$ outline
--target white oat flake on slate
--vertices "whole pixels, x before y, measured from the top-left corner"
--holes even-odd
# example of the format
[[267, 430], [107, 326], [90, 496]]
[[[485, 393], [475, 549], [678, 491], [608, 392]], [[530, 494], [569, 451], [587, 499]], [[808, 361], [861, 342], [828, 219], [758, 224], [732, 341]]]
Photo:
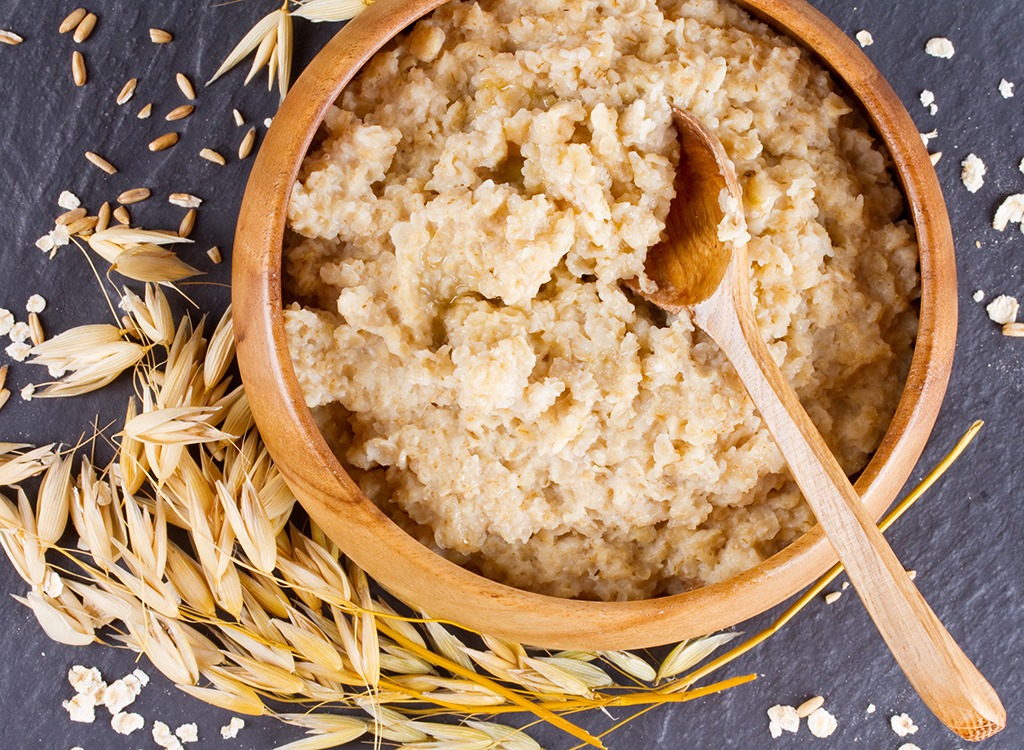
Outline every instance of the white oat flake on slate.
[[942, 37], [937, 37], [928, 40], [926, 44], [925, 50], [928, 55], [939, 58], [948, 59], [952, 58], [955, 53], [954, 45], [949, 39]]

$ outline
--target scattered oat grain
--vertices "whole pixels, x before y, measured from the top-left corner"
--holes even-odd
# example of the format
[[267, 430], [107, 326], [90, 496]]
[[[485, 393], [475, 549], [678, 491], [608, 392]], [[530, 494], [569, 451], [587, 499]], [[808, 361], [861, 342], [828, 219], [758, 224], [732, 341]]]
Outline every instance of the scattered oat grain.
[[196, 216], [196, 213], [194, 209], [190, 209], [183, 218], [179, 225], [178, 234], [181, 238], [186, 238], [190, 236], [194, 228]]
[[251, 154], [256, 138], [256, 127], [250, 127], [250, 128], [244, 137], [238, 149], [238, 155], [239, 159], [243, 160]]
[[6, 404], [11, 396], [11, 392], [5, 388], [0, 388], [0, 409], [2, 409]]
[[110, 175], [116, 174], [118, 170], [106, 159], [92, 151], [85, 151], [85, 158], [95, 166]]
[[1004, 324], [1002, 328], [1002, 332], [1004, 336], [1013, 337], [1024, 337], [1024, 323], [1015, 322], [1013, 323]]
[[76, 27], [73, 36], [73, 40], [77, 43], [83, 43], [90, 37], [96, 25], [98, 18], [95, 13], [89, 12]]
[[890, 724], [892, 731], [902, 738], [916, 733], [918, 728], [908, 714], [904, 713], [890, 717]]
[[55, 223], [59, 226], [67, 226], [78, 221], [86, 216], [86, 209], [82, 207], [77, 208], [66, 212], [56, 218]]
[[72, 57], [72, 71], [74, 83], [78, 87], [84, 86], [87, 81], [87, 72], [84, 58], [80, 51], [74, 50]]
[[153, 106], [152, 103], [148, 103], [142, 107], [137, 115], [137, 119], [148, 119], [151, 115]]
[[109, 223], [111, 216], [111, 210], [109, 202], [104, 202], [97, 213], [97, 223], [95, 229], [96, 232], [103, 231], [109, 227]]
[[207, 255], [214, 264], [220, 264], [222, 261], [222, 255], [220, 250], [218, 246], [213, 246], [207, 251]]
[[834, 591], [827, 594], [824, 598], [824, 600], [827, 605], [831, 605], [840, 599], [842, 595], [842, 591]]
[[1017, 299], [1011, 296], [1005, 295], [999, 295], [985, 308], [990, 319], [997, 324], [1004, 325], [1010, 323], [1015, 322], [1019, 308], [1019, 304]]
[[952, 58], [955, 52], [954, 46], [949, 39], [942, 37], [936, 37], [928, 40], [924, 49], [928, 55], [939, 58], [948, 59]]
[[30, 337], [34, 346], [38, 346], [45, 341], [45, 333], [41, 323], [41, 321], [37, 313], [31, 312], [29, 315], [28, 323], [30, 330]]
[[117, 202], [123, 205], [129, 205], [143, 201], [147, 199], [151, 196], [151, 191], [147, 188], [142, 187], [128, 190], [121, 193], [117, 198]]
[[961, 181], [970, 193], [976, 193], [984, 184], [984, 176], [987, 172], [986, 166], [982, 160], [971, 152], [963, 161], [962, 164]]
[[189, 208], [197, 208], [202, 204], [202, 200], [196, 196], [186, 193], [171, 193], [168, 200], [172, 204], [180, 207]]
[[77, 8], [70, 13], [62, 22], [59, 27], [59, 33], [64, 34], [73, 31], [82, 21], [87, 16], [87, 11], [83, 8]]
[[22, 43], [25, 40], [18, 34], [9, 30], [0, 30], [0, 43], [14, 46]]
[[999, 92], [1004, 99], [1008, 99], [1014, 97], [1014, 83], [1010, 82], [1005, 79], [1001, 79], [998, 89]]
[[179, 138], [178, 134], [175, 132], [169, 132], [157, 138], [148, 144], [148, 147], [151, 152], [159, 152], [167, 149], [173, 146], [178, 142]]
[[149, 35], [152, 42], [156, 44], [165, 44], [170, 43], [173, 39], [172, 34], [163, 29], [155, 28], [149, 28]]
[[855, 38], [862, 48], [872, 45], [874, 42], [872, 34], [866, 30], [861, 30], [856, 33]]
[[245, 121], [243, 116], [238, 109], [233, 109], [232, 113], [234, 121], [237, 127], [240, 127], [244, 125]]
[[126, 208], [122, 205], [113, 210], [113, 218], [120, 224], [127, 226], [130, 225], [131, 221], [130, 214]]
[[138, 78], [130, 78], [124, 85], [120, 91], [116, 99], [117, 105], [122, 105], [128, 102], [134, 94], [138, 82]]
[[165, 121], [176, 121], [189, 117], [194, 111], [194, 106], [190, 105], [181, 105], [170, 111], [165, 117]]
[[912, 581], [916, 579], [917, 575], [917, 571], [912, 569], [911, 570], [907, 570], [906, 572], [908, 576]]
[[929, 155], [930, 160], [933, 166], [938, 164], [942, 157], [943, 152], [936, 152]]
[[199, 153], [200, 157], [206, 160], [219, 165], [222, 166], [226, 164], [225, 158], [218, 152], [212, 149], [204, 148]]
[[822, 738], [826, 738], [832, 735], [835, 731], [837, 727], [837, 722], [833, 715], [823, 708], [817, 708], [807, 719], [807, 724], [810, 731], [815, 737]]
[[805, 718], [809, 716], [815, 711], [823, 706], [824, 702], [824, 698], [821, 696], [815, 696], [805, 701], [797, 707], [797, 714], [799, 718]]
[[192, 101], [196, 99], [196, 94], [193, 86], [189, 78], [182, 73], [176, 73], [176, 81], [179, 88], [183, 94], [188, 100]]

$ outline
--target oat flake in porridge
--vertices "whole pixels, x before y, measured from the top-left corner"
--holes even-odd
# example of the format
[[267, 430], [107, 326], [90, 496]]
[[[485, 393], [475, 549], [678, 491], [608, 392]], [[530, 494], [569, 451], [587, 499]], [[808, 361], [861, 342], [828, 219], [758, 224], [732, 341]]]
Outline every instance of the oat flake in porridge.
[[326, 137], [307, 158], [292, 195], [285, 255], [286, 326], [298, 381], [330, 442], [365, 492], [416, 537], [461, 564], [518, 587], [571, 598], [630, 599], [675, 592], [735, 576], [782, 548], [814, 523], [769, 433], [722, 353], [683, 316], [669, 319], [623, 292], [621, 281], [642, 274], [646, 250], [659, 241], [671, 200], [678, 147], [669, 105], [692, 111], [716, 132], [734, 161], [743, 191], [757, 320], [772, 352], [847, 472], [860, 470], [877, 446], [898, 400], [916, 332], [917, 248], [882, 149], [818, 65], [796, 47], [731, 4], [717, 0], [452, 0], [373, 58], [326, 117]]

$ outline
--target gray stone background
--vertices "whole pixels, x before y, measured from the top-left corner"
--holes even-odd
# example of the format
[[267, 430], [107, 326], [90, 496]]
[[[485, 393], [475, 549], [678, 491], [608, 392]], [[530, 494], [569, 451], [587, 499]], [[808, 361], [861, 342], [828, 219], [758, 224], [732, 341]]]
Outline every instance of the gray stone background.
[[[1020, 428], [1024, 340], [1004, 338], [971, 297], [975, 290], [1024, 296], [1024, 239], [1015, 227], [1001, 235], [991, 228], [992, 212], [1005, 195], [1024, 191], [1019, 164], [1024, 154], [1024, 0], [811, 0], [849, 34], [865, 28], [875, 35], [867, 54], [886, 75], [922, 131], [939, 130], [931, 148], [945, 154], [937, 168], [948, 202], [958, 250], [960, 321], [958, 352], [950, 389], [933, 436], [910, 485], [930, 469], [974, 419], [985, 419], [985, 429], [954, 468], [889, 536], [906, 566], [920, 571], [917, 583], [950, 630], [1000, 693], [1011, 717], [1008, 729], [982, 745], [992, 750], [1024, 748], [1022, 677], [1022, 536]], [[48, 263], [32, 243], [52, 225], [58, 192], [69, 188], [93, 206], [133, 186], [192, 192], [205, 198], [188, 257], [209, 273], [190, 292], [206, 310], [218, 312], [227, 303], [231, 238], [250, 160], [218, 169], [195, 156], [204, 145], [232, 154], [242, 134], [230, 120], [232, 106], [258, 124], [275, 110], [277, 96], [254, 84], [242, 89], [240, 72], [200, 93], [196, 114], [178, 125], [183, 141], [166, 154], [149, 154], [144, 144], [167, 129], [161, 114], [181, 102], [172, 77], [180, 69], [198, 83], [206, 79], [237, 39], [276, 3], [266, 0], [220, 5], [208, 0], [91, 0], [101, 22], [83, 48], [91, 81], [80, 90], [70, 83], [71, 40], [55, 30], [72, 5], [48, 0], [0, 0], [0, 28], [14, 29], [27, 39], [20, 47], [0, 47], [0, 211], [5, 229], [0, 240], [0, 306], [22, 312], [28, 295], [41, 292], [50, 303], [42, 319], [50, 333], [105, 318], [104, 304], [81, 256], [69, 248]], [[922, 750], [951, 750], [966, 746], [934, 719], [909, 687], [851, 591], [833, 606], [816, 601], [780, 634], [725, 670], [721, 676], [757, 672], [758, 681], [701, 701], [653, 710], [608, 739], [612, 748], [857, 748], [896, 750], [902, 742], [888, 727], [888, 716], [907, 711], [921, 728], [912, 739]], [[202, 748], [269, 748], [302, 735], [269, 719], [248, 720], [237, 740], [222, 741], [218, 731], [230, 716], [176, 692], [157, 672], [133, 708], [147, 718], [147, 728], [127, 738], [114, 734], [101, 713], [95, 725], [71, 724], [60, 703], [73, 695], [64, 675], [73, 663], [97, 666], [111, 680], [136, 667], [134, 654], [96, 646], [72, 650], [49, 642], [28, 612], [9, 597], [26, 589], [5, 560], [0, 563], [0, 750], [27, 748], [114, 750], [155, 747], [148, 730], [154, 720], [198, 723]], [[94, 396], [65, 401], [22, 403], [17, 391], [38, 376], [26, 365], [13, 365], [8, 383], [15, 395], [0, 414], [0, 439], [35, 443], [72, 442], [99, 416], [99, 425], [121, 416], [128, 383]], [[796, 704], [814, 694], [823, 694], [840, 727], [827, 741], [802, 732], [772, 741], [764, 711], [774, 703]], [[147, 226], [175, 226], [184, 212], [155, 199], [131, 208], [135, 220]], [[334, 31], [333, 25], [297, 27], [296, 68], [301, 68]], [[959, 182], [960, 161], [973, 151], [989, 166], [984, 188], [972, 196]], [[923, 51], [927, 38], [949, 36], [958, 50], [952, 61], [929, 58]], [[84, 162], [86, 148], [107, 154], [122, 170], [109, 178]], [[120, 85], [132, 75], [141, 79], [134, 101], [124, 109], [112, 104]], [[532, 733], [549, 748], [569, 748], [575, 743], [554, 730], [539, 728]], [[146, 32], [151, 25], [171, 30], [176, 40], [163, 48], [150, 44]], [[934, 90], [940, 110], [932, 117], [917, 100], [922, 89]], [[213, 243], [225, 250], [226, 264], [211, 267], [203, 253]], [[1004, 100], [996, 90], [1001, 78], [1018, 83], [1018, 97]], [[610, 720], [598, 714], [579, 719], [594, 732], [607, 728]], [[145, 101], [153, 101], [159, 114], [143, 122], [133, 116]], [[751, 634], [770, 622], [771, 613], [743, 626]]]

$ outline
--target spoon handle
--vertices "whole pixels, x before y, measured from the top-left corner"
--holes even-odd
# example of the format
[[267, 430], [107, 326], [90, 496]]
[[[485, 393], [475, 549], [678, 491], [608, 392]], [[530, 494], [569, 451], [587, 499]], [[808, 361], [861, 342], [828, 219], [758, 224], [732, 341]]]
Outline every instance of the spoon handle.
[[774, 361], [754, 323], [747, 284], [723, 283], [713, 296], [693, 308], [694, 321], [716, 341], [732, 363], [785, 458], [796, 481], [830, 541], [873, 621], [913, 687], [936, 716], [965, 740], [982, 740], [1005, 727], [1006, 713], [996, 693], [956, 643], [922, 597], [868, 513], [861, 500]]

